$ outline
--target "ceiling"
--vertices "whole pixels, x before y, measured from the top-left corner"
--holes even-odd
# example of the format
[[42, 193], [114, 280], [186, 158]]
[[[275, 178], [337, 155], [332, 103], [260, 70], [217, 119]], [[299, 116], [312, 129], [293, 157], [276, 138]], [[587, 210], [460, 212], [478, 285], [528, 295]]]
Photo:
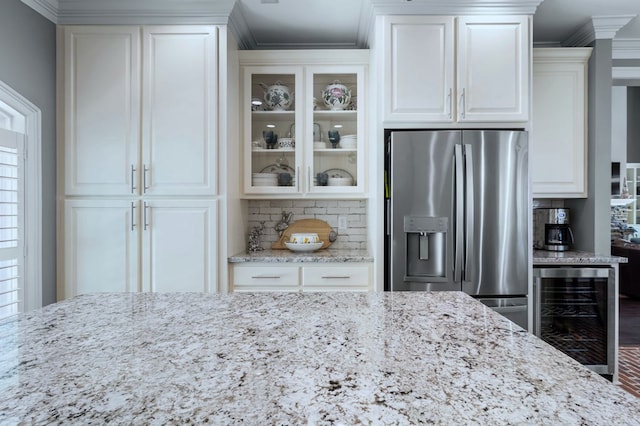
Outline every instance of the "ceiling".
[[[371, 18], [370, 14], [371, 4], [388, 12], [405, 14], [420, 13], [427, 7], [432, 8], [443, 1], [432, 0], [245, 0], [237, 0], [234, 13], [239, 13], [246, 23], [248, 30], [240, 34], [245, 48], [258, 49], [280, 48], [347, 47], [353, 48], [365, 47]], [[632, 20], [617, 32], [615, 39], [636, 39], [640, 44], [640, 0], [537, 0], [539, 1], [519, 2], [527, 6], [534, 5], [533, 31], [534, 45], [561, 45], [584, 26], [590, 23], [593, 16], [626, 16]], [[467, 3], [469, 9], [483, 1], [478, 0], [456, 1], [462, 8]], [[509, 3], [518, 4], [516, 0], [494, 1], [493, 4]], [[542, 2], [535, 10], [534, 6]]]
[[533, 40], [535, 45], [572, 45], [567, 42], [591, 25], [591, 33], [599, 34], [592, 23], [598, 22], [598, 28], [611, 30], [605, 38], [637, 42], [633, 47], [640, 51], [640, 0], [20, 0], [57, 24], [131, 24], [206, 23], [221, 24], [228, 23], [243, 49], [347, 48], [363, 48], [369, 46], [369, 36], [376, 15], [389, 14], [533, 14]]

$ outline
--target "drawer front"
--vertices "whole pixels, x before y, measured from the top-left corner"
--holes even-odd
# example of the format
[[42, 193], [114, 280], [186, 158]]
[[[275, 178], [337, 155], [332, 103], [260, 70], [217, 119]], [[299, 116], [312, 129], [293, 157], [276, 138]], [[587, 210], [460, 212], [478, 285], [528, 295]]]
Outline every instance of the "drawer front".
[[314, 291], [332, 290], [335, 291], [347, 291], [351, 290], [362, 291], [366, 291], [371, 287], [370, 266], [357, 264], [334, 266], [326, 264], [315, 266], [306, 266], [302, 268], [302, 280], [303, 290]]
[[299, 268], [295, 266], [278, 266], [234, 266], [233, 271], [233, 285], [234, 291], [265, 291], [269, 290], [282, 291], [297, 291], [299, 287]]

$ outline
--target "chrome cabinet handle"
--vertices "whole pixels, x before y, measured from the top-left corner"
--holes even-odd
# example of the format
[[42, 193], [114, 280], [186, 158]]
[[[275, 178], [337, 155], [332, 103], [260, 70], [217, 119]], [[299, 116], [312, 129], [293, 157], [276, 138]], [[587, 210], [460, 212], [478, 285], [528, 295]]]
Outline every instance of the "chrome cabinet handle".
[[280, 276], [260, 275], [262, 276], [251, 276], [252, 279], [279, 279], [282, 277]]
[[296, 169], [296, 191], [300, 191], [300, 183], [301, 179], [300, 172], [300, 166], [297, 166]]
[[466, 102], [465, 89], [463, 88], [461, 93], [460, 102], [461, 107], [460, 110], [460, 114], [461, 118], [465, 119], [466, 109]]
[[448, 98], [448, 118], [451, 119], [452, 117], [452, 113], [453, 97], [452, 88], [449, 89]]
[[352, 277], [350, 276], [344, 275], [346, 276], [323, 276], [320, 278], [325, 279], [348, 279]]
[[146, 164], [143, 167], [143, 190], [145, 194], [149, 188], [149, 187], [147, 184], [147, 175], [149, 171], [149, 169]]
[[132, 163], [130, 172], [131, 186], [131, 194], [134, 194], [137, 188], [135, 185], [135, 174], [137, 170], [133, 164]]
[[308, 188], [310, 191], [312, 187], [311, 178], [311, 166], [308, 166], [307, 178], [308, 184]]
[[149, 207], [146, 201], [144, 202], [143, 211], [143, 230], [147, 230], [149, 226], [148, 219], [148, 215], [147, 217]]
[[133, 202], [131, 202], [131, 231], [134, 231], [136, 226], [135, 219], [135, 208], [136, 210], [135, 203]]

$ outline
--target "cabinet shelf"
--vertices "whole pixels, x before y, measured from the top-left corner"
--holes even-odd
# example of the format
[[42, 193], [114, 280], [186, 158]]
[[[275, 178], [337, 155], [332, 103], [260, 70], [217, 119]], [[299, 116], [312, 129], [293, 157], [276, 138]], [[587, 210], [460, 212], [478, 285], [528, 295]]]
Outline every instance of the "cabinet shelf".
[[353, 153], [357, 152], [357, 148], [335, 148], [337, 149], [329, 148], [323, 148], [321, 149], [314, 149], [314, 152], [324, 154], [333, 154], [337, 155], [345, 153]]

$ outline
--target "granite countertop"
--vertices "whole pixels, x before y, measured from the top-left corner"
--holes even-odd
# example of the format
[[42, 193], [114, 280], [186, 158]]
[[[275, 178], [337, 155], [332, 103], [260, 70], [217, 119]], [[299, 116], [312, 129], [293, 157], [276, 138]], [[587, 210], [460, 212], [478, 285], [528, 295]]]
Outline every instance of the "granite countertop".
[[559, 252], [533, 249], [533, 265], [540, 265], [567, 264], [569, 265], [592, 264], [604, 264], [627, 263], [627, 258], [618, 256], [608, 255], [601, 255], [589, 252], [581, 251], [569, 251]]
[[277, 263], [311, 262], [320, 263], [345, 262], [373, 262], [373, 257], [367, 251], [363, 250], [333, 249], [330, 248], [309, 253], [299, 252], [293, 252], [289, 250], [268, 250], [252, 253], [239, 253], [228, 258], [228, 263], [258, 262]]
[[396, 293], [252, 293], [223, 295], [190, 293], [172, 294], [132, 293], [79, 296], [18, 317], [0, 326], [0, 424], [203, 424], [396, 424], [640, 424], [640, 401], [462, 292], [402, 292]]

